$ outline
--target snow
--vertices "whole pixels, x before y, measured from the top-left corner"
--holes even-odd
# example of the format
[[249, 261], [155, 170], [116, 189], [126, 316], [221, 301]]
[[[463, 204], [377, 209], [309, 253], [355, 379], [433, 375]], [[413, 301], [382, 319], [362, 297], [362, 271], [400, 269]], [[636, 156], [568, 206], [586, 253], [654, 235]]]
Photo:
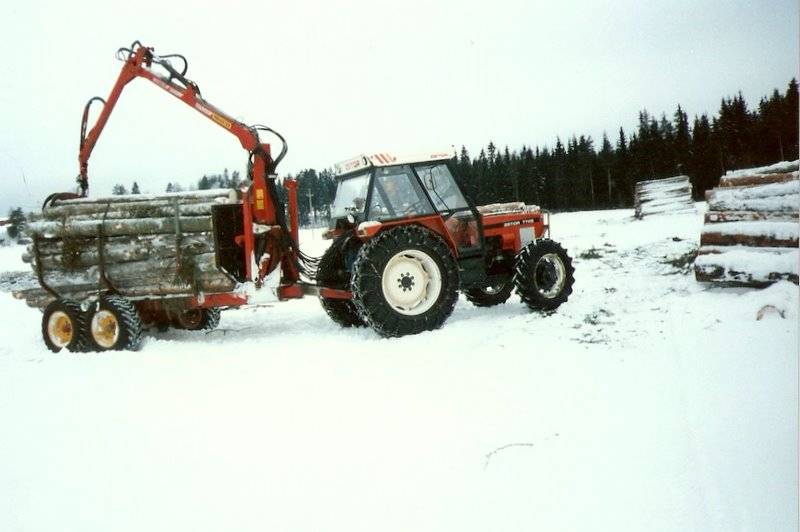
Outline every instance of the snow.
[[751, 168], [729, 171], [724, 174], [728, 177], [733, 177], [755, 175], [760, 174], [783, 173], [787, 173], [797, 171], [800, 164], [800, 160], [796, 160], [794, 161], [782, 161], [768, 166]]
[[[0, 423], [6, 428], [0, 441], [0, 531], [344, 530], [351, 531], [672, 530], [676, 531], [793, 530], [797, 525], [798, 286], [782, 282], [764, 290], [714, 288], [695, 282], [687, 258], [697, 249], [704, 208], [696, 212], [634, 221], [632, 210], [554, 214], [551, 234], [575, 256], [576, 282], [572, 298], [549, 318], [529, 313], [514, 296], [505, 306], [479, 310], [461, 299], [443, 329], [401, 339], [381, 339], [370, 330], [337, 328], [312, 298], [223, 313], [220, 329], [209, 334], [174, 331], [149, 333], [140, 352], [73, 355], [47, 353], [39, 334], [40, 313], [0, 292]], [[321, 230], [300, 235], [304, 250], [318, 253], [327, 244], [318, 240]], [[26, 266], [0, 249], [0, 268], [27, 270]], [[762, 313], [769, 304], [784, 312]]]
[[[753, 186], [716, 188], [713, 192], [714, 198], [719, 200], [730, 201], [755, 198], [765, 198], [777, 196], [797, 194], [800, 193], [800, 180], [792, 180], [792, 181]], [[795, 206], [800, 207], [800, 203]]]

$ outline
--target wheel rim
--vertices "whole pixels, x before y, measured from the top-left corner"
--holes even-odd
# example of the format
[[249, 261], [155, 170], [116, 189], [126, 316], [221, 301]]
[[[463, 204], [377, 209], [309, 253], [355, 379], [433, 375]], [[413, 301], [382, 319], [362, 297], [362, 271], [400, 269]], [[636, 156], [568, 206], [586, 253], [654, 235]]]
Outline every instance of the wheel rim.
[[49, 317], [47, 326], [48, 336], [51, 342], [58, 347], [65, 347], [70, 344], [74, 336], [75, 332], [72, 320], [64, 311], [55, 311]]
[[481, 290], [484, 294], [491, 296], [496, 295], [504, 289], [505, 284], [501, 284], [483, 287]]
[[549, 253], [542, 256], [537, 262], [534, 271], [534, 280], [537, 291], [545, 298], [551, 299], [557, 296], [563, 289], [566, 279], [566, 269], [562, 260], [556, 253]]
[[94, 340], [98, 345], [104, 348], [111, 348], [115, 346], [119, 337], [120, 328], [117, 317], [111, 312], [107, 310], [100, 310], [93, 315], [91, 322], [91, 333]]
[[436, 302], [441, 292], [442, 286], [442, 276], [438, 265], [432, 257], [426, 253], [419, 250], [404, 250], [394, 255], [388, 262], [383, 272], [382, 279], [382, 287], [384, 298], [394, 310], [401, 314], [411, 316], [422, 314], [431, 308]]

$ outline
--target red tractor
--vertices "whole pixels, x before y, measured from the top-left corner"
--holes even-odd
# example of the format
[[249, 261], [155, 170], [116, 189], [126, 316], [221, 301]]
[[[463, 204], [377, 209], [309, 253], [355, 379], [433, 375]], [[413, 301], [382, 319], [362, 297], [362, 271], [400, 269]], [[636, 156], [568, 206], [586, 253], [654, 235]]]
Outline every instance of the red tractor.
[[[197, 329], [213, 328], [218, 323], [220, 310], [316, 295], [332, 319], [343, 326], [369, 325], [383, 336], [401, 336], [439, 328], [453, 310], [460, 289], [478, 307], [505, 303], [514, 288], [530, 309], [550, 312], [568, 299], [574, 281], [571, 260], [560, 244], [548, 239], [549, 217], [536, 207], [515, 203], [477, 207], [465, 197], [455, 178], [451, 154], [441, 153], [401, 159], [385, 153], [351, 159], [338, 166], [340, 180], [332, 211], [332, 226], [326, 235], [335, 241], [319, 260], [301, 253], [298, 243], [297, 182], [286, 179], [288, 205], [280, 204], [276, 167], [287, 151], [284, 139], [269, 127], [242, 123], [204, 99], [197, 84], [186, 76], [188, 61], [178, 54], [160, 56], [138, 42], [117, 52], [123, 66], [108, 99], [91, 98], [84, 109], [79, 148], [78, 193], [54, 193], [46, 199], [41, 214], [27, 226], [32, 239], [28, 256], [41, 287], [14, 294], [43, 311], [42, 332], [46, 346], [53, 351], [138, 349], [143, 325]], [[239, 189], [89, 199], [87, 162], [125, 86], [136, 78], [148, 80], [236, 137], [248, 154], [247, 179]], [[274, 133], [284, 146], [274, 160], [270, 145], [261, 141], [259, 132]], [[89, 109], [95, 102], [103, 105], [95, 125], [88, 127]]]
[[572, 290], [574, 270], [570, 258], [562, 246], [549, 238], [549, 216], [537, 207], [514, 202], [476, 207], [463, 192], [455, 178], [454, 157], [448, 152], [401, 158], [383, 153], [350, 159], [336, 166], [339, 182], [332, 210], [331, 229], [325, 234], [334, 241], [319, 263], [317, 281], [319, 285], [351, 293], [350, 299], [321, 297], [322, 306], [333, 320], [343, 326], [370, 326], [383, 336], [401, 336], [439, 328], [452, 312], [460, 289], [475, 306], [491, 306], [504, 303], [515, 288], [524, 303], [534, 310], [550, 312], [566, 301]]

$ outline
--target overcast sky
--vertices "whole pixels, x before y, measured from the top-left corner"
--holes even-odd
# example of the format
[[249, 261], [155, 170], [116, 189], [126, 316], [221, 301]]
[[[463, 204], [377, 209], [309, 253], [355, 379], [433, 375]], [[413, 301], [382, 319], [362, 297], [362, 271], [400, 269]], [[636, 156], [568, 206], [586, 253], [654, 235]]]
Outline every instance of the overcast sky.
[[[0, 4], [0, 111], [0, 215], [16, 204], [33, 210], [49, 192], [72, 190], [77, 172], [77, 148], [82, 107], [91, 95], [107, 96], [121, 66], [113, 52], [137, 38], [160, 53], [181, 52], [189, 58], [189, 77], [197, 81], [207, 99], [243, 122], [267, 124], [286, 135], [291, 149], [280, 170], [281, 175], [307, 167], [323, 168], [363, 152], [385, 151], [406, 152], [464, 145], [473, 153], [490, 139], [499, 145], [553, 144], [556, 135], [590, 133], [598, 144], [604, 129], [613, 137], [619, 126], [634, 127], [639, 109], [671, 115], [679, 101], [691, 116], [718, 110], [720, 97], [742, 91], [751, 105], [798, 74], [798, 5], [793, 0], [707, 1], [453, 1], [335, 2], [331, 1], [173, 2], [40, 2], [32, 1]], [[143, 79], [128, 85], [90, 161], [90, 194], [106, 195], [114, 183], [138, 181], [143, 191], [161, 192], [169, 180], [189, 185], [206, 173], [245, 168], [246, 155], [234, 137]]]

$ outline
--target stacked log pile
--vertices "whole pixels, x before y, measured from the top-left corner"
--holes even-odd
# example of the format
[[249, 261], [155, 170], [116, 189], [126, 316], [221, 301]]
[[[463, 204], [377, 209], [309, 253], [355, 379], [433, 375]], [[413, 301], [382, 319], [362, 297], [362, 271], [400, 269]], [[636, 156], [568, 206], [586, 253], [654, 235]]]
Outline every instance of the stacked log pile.
[[[160, 195], [115, 196], [109, 198], [68, 200], [47, 208], [30, 222], [26, 231], [32, 240], [23, 258], [51, 289], [63, 297], [82, 299], [110, 286], [126, 297], [191, 295], [231, 291], [236, 283], [217, 267], [212, 222], [211, 206], [236, 200], [236, 190], [220, 189]], [[14, 293], [16, 297], [23, 299], [31, 306], [42, 308], [54, 297], [42, 287]]]
[[708, 207], [700, 241], [701, 246], [695, 264], [695, 274], [698, 281], [714, 282], [732, 285], [762, 286], [783, 279], [798, 283], [798, 275], [800, 223], [798, 219], [800, 208], [800, 180], [798, 172], [798, 161], [778, 163], [771, 166], [729, 172], [721, 178], [719, 187], [706, 193]]
[[664, 213], [675, 213], [686, 212], [694, 209], [692, 197], [692, 185], [688, 176], [682, 175], [668, 178], [636, 182], [635, 188], [634, 205], [636, 218], [641, 219], [646, 215]]

